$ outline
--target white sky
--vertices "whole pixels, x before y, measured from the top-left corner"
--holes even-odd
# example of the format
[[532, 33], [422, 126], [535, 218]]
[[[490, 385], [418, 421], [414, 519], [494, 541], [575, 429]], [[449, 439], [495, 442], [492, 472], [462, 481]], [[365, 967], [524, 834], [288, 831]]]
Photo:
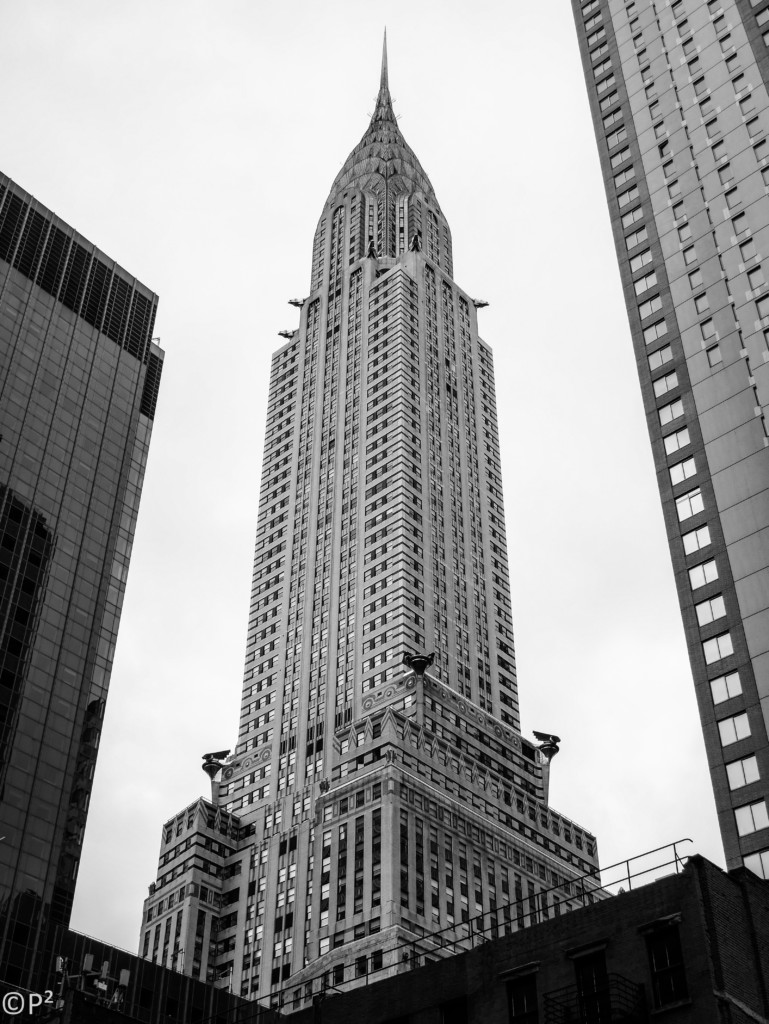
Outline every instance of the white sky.
[[154, 879], [162, 823], [208, 790], [199, 755], [235, 745], [270, 358], [299, 316], [285, 301], [308, 294], [312, 236], [333, 178], [367, 126], [378, 86], [381, 34], [387, 21], [391, 90], [402, 131], [430, 177], [453, 232], [456, 280], [460, 287], [492, 304], [480, 313], [481, 334], [494, 348], [517, 657], [523, 728], [556, 732], [564, 740], [550, 777], [553, 807], [596, 833], [604, 865], [688, 835], [695, 850], [722, 865], [722, 853], [569, 0], [524, 5], [495, 0], [325, 1], [203, 0], [38, 0], [3, 4], [0, 67], [3, 104], [0, 168], [161, 295], [156, 331], [167, 354], [116, 655], [72, 927], [135, 951], [146, 887]]

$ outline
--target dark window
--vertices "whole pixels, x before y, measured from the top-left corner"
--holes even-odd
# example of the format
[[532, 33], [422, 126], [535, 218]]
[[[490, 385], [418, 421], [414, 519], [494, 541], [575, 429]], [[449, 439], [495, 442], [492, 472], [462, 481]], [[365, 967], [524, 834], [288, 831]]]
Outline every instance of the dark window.
[[441, 1012], [441, 1024], [467, 1024], [468, 1020], [467, 1005], [467, 1001], [466, 997], [460, 997], [449, 1002], [442, 1004], [440, 1008]]
[[669, 925], [646, 935], [650, 966], [655, 1009], [689, 998], [686, 983], [678, 925]]
[[515, 979], [508, 983], [509, 1014], [511, 1024], [538, 1024], [539, 1018], [537, 995], [537, 974], [531, 973]]
[[607, 1024], [611, 1019], [611, 1001], [604, 949], [578, 957], [575, 961], [575, 968], [580, 1017], [584, 1024]]

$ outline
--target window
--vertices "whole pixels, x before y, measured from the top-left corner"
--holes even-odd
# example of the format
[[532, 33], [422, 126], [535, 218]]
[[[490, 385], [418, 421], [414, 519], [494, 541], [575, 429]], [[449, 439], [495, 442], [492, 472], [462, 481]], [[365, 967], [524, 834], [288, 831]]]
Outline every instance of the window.
[[706, 350], [706, 355], [710, 366], [714, 367], [722, 362], [722, 354], [719, 345], [716, 345]]
[[703, 293], [695, 297], [695, 308], [698, 315], [701, 315], [709, 309], [709, 300], [706, 293]]
[[659, 139], [665, 136], [666, 132], [664, 120], [657, 122], [654, 126], [654, 133], [656, 138]]
[[630, 261], [630, 268], [633, 273], [639, 270], [644, 266], [650, 263], [652, 259], [652, 256], [650, 250], [646, 250], [633, 257]]
[[623, 115], [621, 109], [617, 109], [603, 118], [603, 124], [605, 129], [609, 128], [619, 120], [621, 120]]
[[718, 595], [699, 603], [695, 606], [695, 610], [700, 627], [707, 625], [726, 615], [725, 605], [724, 600], [722, 595]]
[[626, 248], [629, 250], [642, 242], [646, 241], [648, 236], [646, 228], [644, 227], [626, 237]]
[[703, 279], [701, 270], [698, 269], [691, 272], [688, 276], [690, 286], [692, 290], [696, 290], [702, 286]]
[[669, 472], [671, 483], [676, 486], [697, 473], [695, 459], [692, 457], [670, 467]]
[[512, 980], [508, 984], [509, 1017], [511, 1024], [538, 1024], [539, 1020], [537, 994], [536, 973], [531, 973]]
[[[709, 527], [706, 525], [701, 527], [683, 535], [682, 539], [685, 553], [691, 554], [709, 545], [711, 542]], [[691, 580], [691, 570], [690, 572], [690, 582]], [[694, 582], [691, 587], [694, 588]]]
[[694, 92], [698, 97], [703, 95], [706, 91], [706, 83], [705, 78], [706, 77], [702, 76], [693, 83]]
[[685, 217], [685, 209], [684, 204], [682, 201], [674, 205], [672, 209], [674, 220], [679, 220]]
[[[717, 579], [719, 575], [715, 560], [712, 559], [689, 569], [689, 579], [692, 590], [697, 589]], [[709, 536], [708, 527], [706, 526], [701, 529], [708, 533], [708, 544], [709, 542]], [[693, 531], [698, 534], [701, 531]]]
[[623, 126], [611, 134], [607, 135], [606, 139], [607, 145], [611, 148], [627, 139], [627, 129]]
[[678, 237], [680, 242], [685, 242], [691, 239], [692, 235], [691, 227], [687, 222], [678, 228]]
[[726, 770], [729, 787], [732, 790], [748, 785], [760, 779], [756, 756], [752, 755], [750, 756], [730, 763], [726, 765]]
[[662, 348], [650, 354], [648, 359], [650, 370], [655, 370], [672, 359], [672, 351], [671, 346], [667, 345]]
[[726, 746], [750, 736], [751, 732], [747, 714], [743, 713], [722, 720], [718, 722], [719, 732], [722, 746]]
[[766, 295], [756, 301], [756, 307], [759, 318], [763, 319], [764, 317], [769, 316], [769, 296]]
[[620, 208], [623, 208], [633, 201], [639, 198], [639, 191], [637, 186], [633, 186], [628, 190], [622, 193], [618, 197], [618, 204]]
[[616, 102], [618, 101], [618, 93], [615, 91], [610, 94], [602, 99], [600, 103], [600, 110], [606, 110]]
[[765, 800], [761, 800], [738, 808], [734, 811], [738, 834], [743, 836], [760, 830], [769, 827], [769, 819]]
[[688, 428], [685, 427], [680, 430], [668, 435], [664, 439], [664, 445], [666, 454], [670, 455], [689, 444], [690, 440]]
[[638, 305], [640, 319], [644, 319], [661, 309], [662, 305], [661, 297], [658, 295]]
[[719, 181], [722, 187], [727, 187], [734, 179], [734, 173], [731, 164], [728, 163], [721, 166], [718, 170]]
[[674, 371], [665, 376], [657, 379], [653, 385], [654, 393], [656, 397], [660, 397], [667, 392], [678, 385], [678, 380], [676, 372]]
[[744, 866], [762, 878], [769, 879], [769, 849], [743, 857], [743, 862]]
[[643, 215], [643, 211], [642, 207], [636, 207], [635, 209], [626, 214], [622, 218], [622, 224], [624, 228], [628, 228], [634, 223], [641, 219]]
[[617, 189], [635, 177], [635, 169], [632, 165], [621, 172], [614, 177], [614, 184]]
[[680, 496], [676, 500], [676, 508], [679, 521], [683, 521], [703, 511], [704, 509], [704, 502], [700, 488], [696, 488]]
[[672, 200], [677, 198], [681, 194], [681, 190], [680, 181], [677, 179], [667, 185], [669, 196]]
[[597, 84], [596, 89], [597, 93], [601, 93], [612, 87], [616, 84], [615, 75], [611, 74]]
[[745, 117], [751, 113], [756, 108], [752, 92], [748, 94], [740, 100], [739, 105], [742, 116]]
[[747, 218], [746, 214], [743, 212], [732, 218], [732, 225], [736, 236], [739, 237], [748, 227]]
[[669, 923], [647, 934], [646, 939], [652, 982], [652, 988], [655, 1008], [661, 1008], [686, 999], [688, 995], [678, 928], [677, 923]]
[[756, 290], [766, 283], [762, 268], [761, 266], [757, 266], [748, 272], [748, 280], [749, 286], [752, 291]]
[[758, 26], [765, 24], [769, 19], [769, 7], [756, 15], [756, 22]]
[[640, 295], [645, 291], [657, 284], [657, 279], [656, 272], [653, 271], [634, 282], [634, 287], [636, 295]]
[[664, 319], [644, 329], [643, 334], [645, 344], [649, 344], [663, 336], [667, 333], [667, 325]]
[[593, 73], [595, 78], [599, 77], [609, 70], [612, 66], [611, 58], [607, 58], [593, 68]]
[[[714, 705], [742, 694], [741, 684], [738, 672], [733, 672], [728, 674], [719, 676], [710, 681], [711, 693]], [[749, 726], [745, 735], [750, 735]], [[722, 744], [726, 745], [723, 736], [722, 732]], [[746, 726], [747, 724], [747, 716], [744, 716]], [[732, 718], [724, 721], [734, 721]], [[722, 723], [718, 723], [720, 728]]]
[[715, 337], [716, 332], [714, 322], [712, 319], [707, 319], [700, 324], [701, 335], [704, 340], [709, 340]]
[[685, 265], [689, 266], [693, 264], [696, 260], [696, 255], [694, 247], [691, 246], [683, 250], [683, 257]]
[[739, 245], [741, 262], [746, 263], [756, 255], [756, 250], [754, 240], [751, 238]]
[[717, 162], [726, 157], [726, 146], [724, 141], [719, 141], [712, 146], [712, 152], [714, 160]]
[[660, 424], [664, 425], [681, 416], [684, 412], [682, 399], [678, 398], [673, 402], [663, 406], [658, 411]]
[[730, 633], [727, 632], [706, 641], [702, 644], [704, 657], [707, 664], [712, 664], [733, 654], [733, 645]]

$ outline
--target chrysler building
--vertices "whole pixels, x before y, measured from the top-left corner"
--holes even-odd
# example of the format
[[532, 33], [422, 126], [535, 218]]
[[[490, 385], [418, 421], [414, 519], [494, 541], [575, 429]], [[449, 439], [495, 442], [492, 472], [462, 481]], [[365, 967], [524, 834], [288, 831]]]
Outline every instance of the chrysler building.
[[427, 175], [401, 133], [392, 109], [385, 48], [377, 103], [368, 128], [334, 180], [314, 236], [309, 295], [291, 302], [300, 310], [300, 325], [273, 356], [239, 733], [234, 749], [204, 755], [212, 791], [170, 819], [163, 828], [158, 875], [143, 909], [140, 955], [249, 997], [297, 1008], [325, 985], [343, 989], [377, 972], [396, 972], [408, 958], [446, 955], [479, 931], [500, 936], [600, 897], [595, 838], [548, 806], [549, 766], [559, 738], [524, 739], [520, 731], [492, 351], [478, 336], [476, 301], [454, 283], [451, 232]]

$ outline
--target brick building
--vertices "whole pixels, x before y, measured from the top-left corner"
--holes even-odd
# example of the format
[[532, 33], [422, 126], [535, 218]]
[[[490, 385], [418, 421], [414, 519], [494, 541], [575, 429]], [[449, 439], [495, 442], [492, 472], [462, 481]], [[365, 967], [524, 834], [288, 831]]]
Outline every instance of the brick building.
[[[347, 982], [327, 971], [325, 992], [315, 997], [313, 1005], [295, 1010], [292, 985], [271, 996], [273, 1007], [246, 1000], [73, 933], [63, 933], [59, 954], [65, 953], [75, 977], [62, 1009], [47, 1018], [65, 1024], [96, 1021], [138, 1020], [150, 1024], [231, 1024], [248, 1021], [268, 1024], [289, 1018], [292, 1024], [639, 1024], [660, 1020], [682, 1024], [760, 1024], [769, 1020], [769, 885], [742, 867], [727, 874], [697, 855], [680, 872], [557, 917], [543, 920], [493, 942], [476, 934], [474, 949], [426, 964], [426, 942], [404, 950], [397, 978], [374, 973]], [[90, 953], [91, 980], [76, 977]], [[102, 963], [107, 963], [105, 988], [95, 988]], [[120, 989], [121, 970], [126, 984]]]

